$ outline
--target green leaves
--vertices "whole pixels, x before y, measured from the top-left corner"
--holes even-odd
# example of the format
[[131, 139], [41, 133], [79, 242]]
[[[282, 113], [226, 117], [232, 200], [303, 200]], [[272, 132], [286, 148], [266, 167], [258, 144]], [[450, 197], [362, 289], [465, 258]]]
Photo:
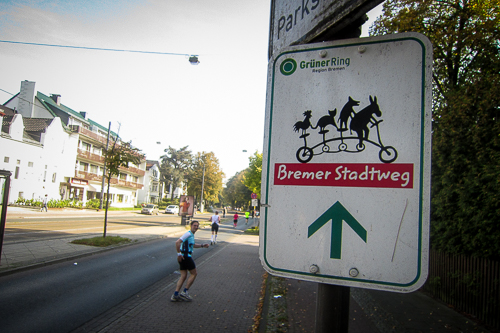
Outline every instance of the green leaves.
[[373, 34], [380, 34], [409, 31], [421, 32], [430, 39], [434, 47], [433, 128], [431, 239], [432, 246], [442, 251], [472, 255], [494, 259], [500, 259], [500, 188], [500, 5], [497, 0], [451, 0], [447, 1], [427, 0], [387, 0], [384, 4], [384, 13], [369, 30]]
[[260, 198], [261, 188], [262, 161], [263, 154], [256, 151], [253, 156], [249, 156], [249, 167], [245, 171], [243, 175], [243, 182], [246, 187], [252, 192], [257, 194], [258, 198]]

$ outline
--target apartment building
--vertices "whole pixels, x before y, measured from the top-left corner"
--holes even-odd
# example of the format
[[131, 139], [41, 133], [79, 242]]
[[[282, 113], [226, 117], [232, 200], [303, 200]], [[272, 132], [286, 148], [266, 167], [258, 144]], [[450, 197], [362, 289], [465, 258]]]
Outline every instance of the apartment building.
[[[19, 93], [6, 102], [2, 109], [2, 127], [0, 139], [0, 169], [10, 170], [13, 174], [8, 202], [14, 202], [20, 197], [28, 199], [39, 199], [47, 194], [50, 199], [75, 199], [84, 203], [88, 200], [101, 198], [101, 193], [106, 194], [107, 188], [102, 187], [104, 164], [103, 150], [107, 143], [108, 129], [88, 118], [86, 112], [77, 112], [61, 103], [61, 95], [48, 96], [35, 90], [35, 82], [23, 81]], [[144, 158], [140, 164], [121, 169], [119, 176], [111, 178], [110, 195], [110, 205], [117, 207], [132, 207], [138, 203], [138, 190], [143, 189], [146, 171], [146, 162]], [[117, 135], [111, 131], [111, 142]]]

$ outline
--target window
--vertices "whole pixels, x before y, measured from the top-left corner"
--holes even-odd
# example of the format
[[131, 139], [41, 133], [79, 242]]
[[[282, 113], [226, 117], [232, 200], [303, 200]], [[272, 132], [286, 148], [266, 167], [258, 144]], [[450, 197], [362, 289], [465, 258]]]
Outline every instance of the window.
[[14, 178], [17, 179], [18, 179], [19, 175], [19, 170], [20, 172], [19, 166], [16, 166], [15, 173], [15, 174]]
[[18, 159], [16, 164], [19, 165], [21, 164], [21, 161], [19, 160]]
[[90, 151], [91, 149], [91, 145], [87, 143], [82, 141], [81, 143], [82, 145], [82, 149], [86, 151]]
[[90, 168], [90, 172], [94, 174], [97, 174], [98, 172], [98, 166], [94, 165], [91, 165]]
[[84, 162], [80, 162], [80, 171], [88, 172], [89, 166], [89, 164]]
[[46, 182], [47, 171], [44, 171], [44, 175], [43, 182]]
[[56, 181], [56, 173], [53, 173], [52, 178], [52, 182], [55, 183]]
[[19, 198], [22, 198], [20, 199], [24, 198], [24, 192], [20, 191], [22, 192], [19, 192]]
[[122, 194], [118, 194], [117, 197], [117, 201], [120, 203], [124, 202], [123, 201], [123, 195]]
[[138, 181], [138, 177], [137, 176], [133, 176], [133, 180], [136, 184]]
[[9, 157], [5, 156], [4, 159], [4, 163], [9, 163]]
[[93, 154], [100, 155], [101, 155], [101, 148], [94, 146], [93, 149]]
[[33, 167], [34, 163], [32, 162], [28, 162], [28, 167]]
[[120, 180], [126, 181], [127, 177], [127, 175], [125, 174], [120, 174], [120, 177], [119, 175]]

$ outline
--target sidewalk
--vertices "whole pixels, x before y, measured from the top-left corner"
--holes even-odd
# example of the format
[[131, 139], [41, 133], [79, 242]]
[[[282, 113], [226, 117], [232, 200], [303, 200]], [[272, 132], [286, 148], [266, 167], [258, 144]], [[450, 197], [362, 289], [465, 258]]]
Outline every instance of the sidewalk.
[[[238, 232], [226, 241], [218, 243], [209, 257], [197, 262], [199, 274], [191, 290], [194, 302], [171, 303], [170, 298], [179, 275], [175, 272], [80, 327], [73, 332], [185, 332], [189, 331], [216, 332], [252, 332], [256, 320], [260, 326], [258, 332], [314, 332], [317, 284], [298, 280], [268, 277], [265, 298], [261, 297], [265, 272], [259, 258], [259, 237]], [[489, 332], [467, 318], [421, 292], [406, 294], [351, 288], [349, 333], [422, 332]], [[45, 265], [60, 260], [72, 260], [82, 255], [88, 255], [103, 249], [69, 244], [69, 238], [48, 241], [22, 243], [22, 249], [15, 249], [16, 244], [4, 244], [1, 268], [7, 259], [18, 266], [0, 273], [13, 272], [17, 269], [29, 269], [38, 265]], [[149, 234], [132, 234], [125, 236], [142, 241], [166, 236], [175, 237], [185, 231], [184, 226], [172, 227], [148, 227]], [[15, 260], [13, 252], [25, 252], [29, 260]], [[229, 226], [233, 222], [227, 220], [221, 228], [220, 234]], [[281, 284], [281, 288], [272, 288], [273, 284]], [[263, 306], [261, 317], [258, 311]]]

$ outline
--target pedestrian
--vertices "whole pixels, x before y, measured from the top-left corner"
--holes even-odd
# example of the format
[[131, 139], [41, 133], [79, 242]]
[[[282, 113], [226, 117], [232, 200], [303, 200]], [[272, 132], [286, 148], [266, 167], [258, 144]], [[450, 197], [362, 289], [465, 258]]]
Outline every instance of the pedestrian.
[[47, 213], [48, 209], [48, 206], [47, 208], [48, 200], [48, 195], [46, 194], [44, 198], [43, 198], [41, 210], [40, 210], [42, 213], [44, 208]]
[[255, 210], [252, 210], [252, 219], [256, 218], [255, 217]]
[[225, 218], [226, 217], [227, 209], [225, 206], [223, 209], [223, 217]]
[[233, 220], [234, 228], [236, 228], [238, 220], [239, 217], [237, 213], [235, 213], [233, 217]]
[[247, 211], [245, 213], [246, 222], [244, 223], [247, 224], [249, 220], [250, 213]]
[[220, 216], [218, 215], [218, 211], [215, 211], [215, 215], [212, 216], [210, 220], [211, 220], [211, 226], [212, 234], [211, 241], [211, 245], [216, 244], [218, 231], [219, 227], [220, 220]]
[[[171, 297], [171, 302], [184, 301], [192, 301], [192, 298], [189, 294], [188, 290], [192, 285], [197, 275], [196, 265], [192, 257], [193, 248], [208, 248], [209, 244], [196, 244], [194, 236], [199, 227], [199, 222], [195, 220], [190, 222], [191, 229], [188, 231], [177, 240], [175, 244], [177, 252], [177, 258], [180, 268], [181, 275], [176, 285], [175, 293]], [[186, 279], [187, 278], [187, 283], [183, 291], [179, 293]], [[187, 276], [189, 270], [189, 279]]]

